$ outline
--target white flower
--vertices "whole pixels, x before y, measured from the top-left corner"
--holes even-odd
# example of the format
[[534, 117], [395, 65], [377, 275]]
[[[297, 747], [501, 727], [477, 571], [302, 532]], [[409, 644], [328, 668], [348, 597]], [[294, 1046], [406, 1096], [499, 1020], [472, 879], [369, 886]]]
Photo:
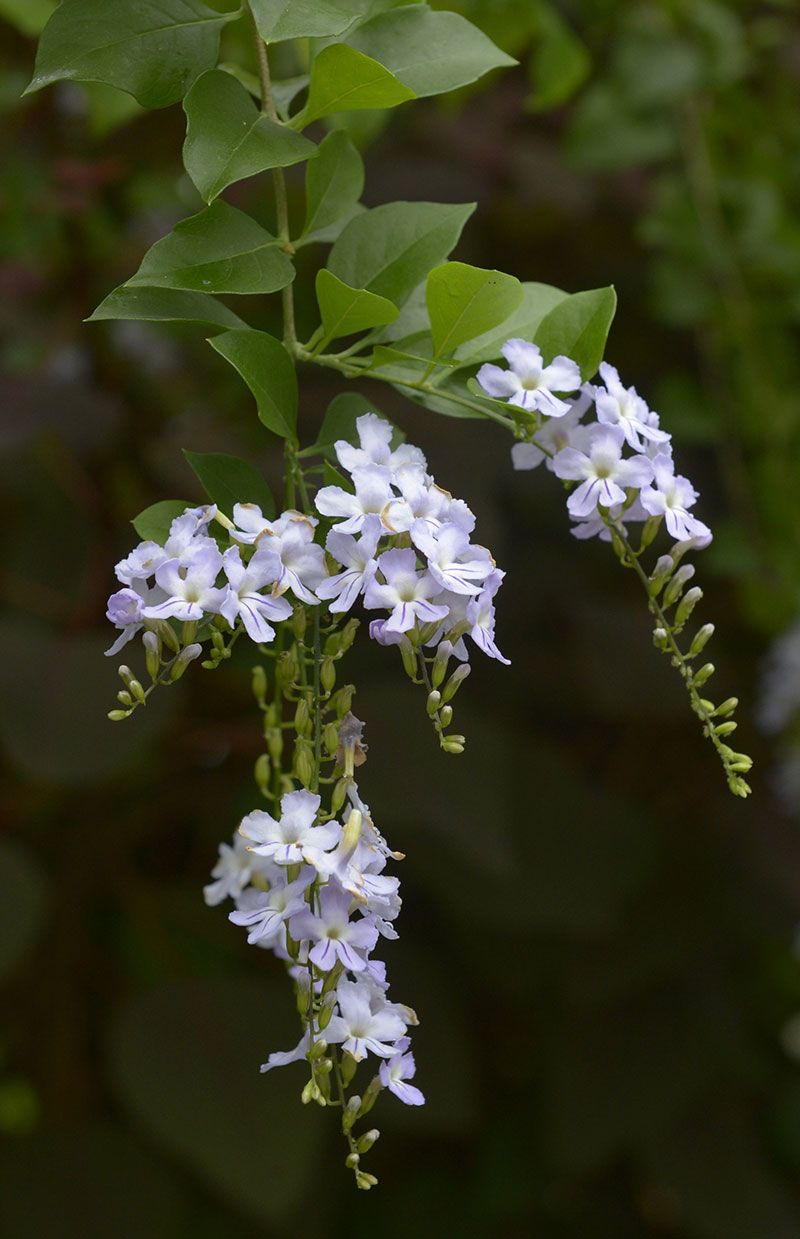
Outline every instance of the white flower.
[[330, 531], [326, 543], [329, 554], [346, 570], [329, 577], [316, 587], [317, 596], [324, 600], [330, 600], [330, 611], [335, 614], [348, 612], [374, 576], [377, 566], [375, 556], [383, 531], [379, 517], [370, 517], [365, 521], [359, 541], [337, 528]]
[[413, 628], [417, 622], [427, 623], [447, 618], [448, 611], [446, 607], [435, 605], [429, 600], [438, 592], [439, 586], [430, 573], [417, 571], [416, 566], [417, 558], [414, 549], [393, 549], [383, 553], [377, 561], [379, 570], [385, 580], [382, 584], [375, 576], [367, 585], [364, 604], [367, 609], [388, 609], [392, 612], [383, 629], [388, 634], [402, 634]]
[[212, 882], [204, 887], [204, 898], [207, 905], [216, 906], [226, 898], [237, 898], [251, 881], [254, 874], [270, 874], [272, 869], [270, 862], [262, 860], [249, 851], [245, 840], [240, 834], [235, 833], [232, 847], [224, 842], [219, 845], [219, 859], [211, 872]]
[[238, 903], [236, 911], [229, 913], [229, 921], [240, 926], [251, 927], [247, 940], [250, 945], [266, 938], [274, 937], [289, 919], [302, 911], [307, 906], [303, 895], [317, 874], [312, 868], [305, 868], [294, 882], [277, 882], [266, 892], [252, 890], [245, 892], [245, 898]]
[[416, 1070], [413, 1054], [405, 1052], [411, 1040], [404, 1037], [397, 1045], [398, 1052], [390, 1060], [380, 1063], [379, 1074], [382, 1084], [407, 1105], [425, 1105], [425, 1097], [419, 1089], [406, 1082], [414, 1077]]
[[354, 534], [361, 531], [370, 516], [380, 516], [394, 497], [391, 484], [391, 473], [386, 467], [371, 464], [354, 469], [352, 476], [356, 493], [351, 493], [338, 486], [325, 486], [318, 491], [315, 500], [316, 507], [321, 514], [340, 519], [336, 527], [341, 532]]
[[641, 455], [628, 459], [622, 459], [624, 433], [621, 427], [593, 424], [583, 428], [579, 438], [577, 431], [574, 442], [580, 446], [569, 447], [558, 453], [553, 462], [553, 470], [559, 478], [578, 481], [582, 483], [570, 494], [567, 504], [570, 514], [576, 518], [585, 518], [596, 514], [598, 504], [608, 509], [626, 500], [625, 487], [640, 488], [652, 480], [654, 470], [649, 460]]
[[356, 424], [360, 444], [358, 448], [344, 440], [338, 440], [334, 445], [338, 461], [346, 471], [352, 474], [355, 470], [371, 465], [383, 466], [389, 470], [393, 481], [399, 482], [401, 478], [424, 473], [427, 467], [425, 457], [420, 449], [411, 445], [401, 444], [393, 451], [391, 445], [394, 430], [390, 423], [373, 413], [367, 413], [357, 419]]
[[688, 509], [694, 505], [698, 496], [688, 479], [675, 473], [672, 460], [665, 455], [657, 455], [653, 461], [654, 485], [645, 487], [641, 493], [641, 502], [646, 511], [654, 516], [663, 516], [669, 533], [678, 541], [693, 540], [698, 547], [706, 546], [712, 539], [711, 531], [705, 524], [690, 514]]
[[370, 1052], [382, 1058], [391, 1058], [395, 1052], [395, 1042], [405, 1034], [407, 1025], [400, 1017], [394, 1005], [383, 1002], [373, 1011], [372, 1006], [377, 996], [368, 984], [340, 981], [336, 991], [339, 1010], [339, 1014], [332, 1017], [325, 1031], [325, 1038], [329, 1044], [339, 1044], [359, 1062]]
[[598, 421], [602, 423], [620, 426], [629, 445], [637, 452], [642, 452], [646, 449], [642, 439], [662, 445], [670, 440], [670, 435], [659, 429], [657, 415], [649, 409], [645, 401], [639, 396], [634, 387], [624, 388], [616, 368], [604, 362], [598, 367], [605, 386], [594, 388]]
[[309, 953], [310, 961], [325, 972], [330, 971], [338, 961], [349, 971], [360, 972], [365, 968], [366, 960], [359, 952], [374, 949], [379, 933], [371, 921], [363, 918], [351, 921], [349, 913], [354, 897], [333, 880], [324, 886], [319, 893], [319, 914], [315, 915], [307, 908], [298, 911], [291, 921], [290, 931], [295, 941], [310, 940], [316, 942]]
[[554, 392], [570, 393], [581, 387], [580, 371], [575, 362], [561, 355], [555, 357], [548, 366], [544, 366], [541, 351], [536, 345], [520, 339], [511, 339], [503, 347], [502, 352], [511, 369], [505, 370], [493, 364], [483, 365], [477, 375], [477, 381], [492, 398], [507, 400], [511, 404], [530, 411], [537, 411], [549, 417], [562, 417], [570, 410], [570, 404], [555, 396]]
[[424, 520], [417, 520], [412, 527], [411, 536], [414, 544], [426, 558], [431, 576], [444, 589], [461, 594], [475, 595], [481, 592], [483, 582], [494, 570], [494, 564], [486, 548], [472, 546], [467, 533], [453, 525], [447, 524], [431, 530]]
[[169, 559], [156, 569], [156, 581], [166, 596], [164, 601], [143, 607], [143, 614], [146, 618], [157, 619], [175, 618], [185, 621], [201, 621], [207, 612], [218, 613], [228, 591], [214, 587], [222, 566], [222, 556], [212, 541], [210, 546], [201, 547], [185, 565], [177, 558]]
[[320, 805], [320, 797], [303, 789], [284, 794], [281, 801], [281, 817], [278, 821], [264, 811], [256, 810], [245, 817], [240, 826], [240, 833], [253, 844], [251, 851], [257, 855], [270, 858], [280, 865], [293, 865], [304, 861], [313, 866], [321, 854], [336, 846], [341, 834], [341, 827], [335, 820], [323, 825], [314, 825]]
[[292, 609], [290, 603], [281, 597], [274, 597], [257, 592], [265, 586], [272, 583], [280, 573], [280, 567], [276, 555], [263, 551], [257, 551], [245, 568], [238, 547], [232, 547], [223, 555], [223, 568], [230, 586], [219, 610], [232, 627], [239, 616], [249, 637], [257, 643], [272, 642], [276, 633], [267, 620], [281, 621], [291, 617]]
[[513, 444], [511, 451], [514, 470], [522, 471], [534, 469], [545, 460], [547, 469], [552, 471], [553, 465], [552, 461], [555, 454], [572, 444], [573, 433], [581, 423], [582, 418], [593, 402], [593, 389], [588, 385], [584, 385], [578, 397], [570, 403], [569, 411], [559, 418], [548, 419], [536, 430], [535, 443], [520, 442]]
[[261, 1065], [260, 1069], [261, 1073], [265, 1073], [276, 1067], [288, 1065], [294, 1062], [304, 1060], [311, 1046], [310, 1032], [306, 1031], [303, 1035], [294, 1050], [283, 1052], [277, 1051], [270, 1054], [266, 1063]]

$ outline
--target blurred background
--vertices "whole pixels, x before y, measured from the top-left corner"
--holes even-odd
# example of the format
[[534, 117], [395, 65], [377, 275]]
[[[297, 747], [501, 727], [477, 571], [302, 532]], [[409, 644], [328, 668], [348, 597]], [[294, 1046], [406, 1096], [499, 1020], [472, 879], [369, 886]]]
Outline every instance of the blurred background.
[[[494, 426], [436, 418], [376, 386], [375, 402], [425, 448], [437, 480], [468, 501], [508, 578], [498, 607], [498, 639], [513, 668], [477, 661], [456, 716], [470, 743], [465, 759], [443, 757], [394, 653], [360, 641], [348, 664], [371, 749], [360, 786], [390, 842], [405, 853], [402, 937], [387, 953], [394, 993], [421, 1013], [415, 1048], [426, 1108], [411, 1111], [384, 1097], [374, 1115], [383, 1137], [369, 1158], [381, 1188], [355, 1198], [334, 1116], [300, 1107], [301, 1068], [258, 1076], [267, 1051], [296, 1043], [293, 1002], [279, 966], [201, 899], [218, 844], [257, 801], [251, 770], [260, 747], [246, 651], [220, 675], [195, 671], [122, 726], [106, 722], [118, 686], [103, 615], [114, 563], [135, 540], [129, 518], [160, 497], [201, 499], [179, 449], [247, 454], [277, 478], [280, 450], [254, 418], [247, 391], [193, 329], [81, 322], [159, 236], [200, 205], [180, 166], [181, 109], [143, 115], [129, 97], [106, 88], [62, 86], [20, 101], [50, 0], [0, 0], [0, 480], [4, 497], [0, 542], [0, 768], [4, 785], [0, 870], [0, 1232], [5, 1238], [234, 1239], [312, 1233], [324, 1239], [443, 1234], [571, 1239], [795, 1239], [800, 1232], [800, 965], [792, 943], [800, 911], [800, 632], [792, 628], [800, 609], [800, 23], [796, 4], [742, 0], [462, 0], [461, 10], [520, 60], [520, 68], [447, 99], [356, 120], [352, 130], [367, 154], [369, 205], [404, 197], [480, 203], [458, 256], [573, 290], [614, 283], [621, 299], [608, 357], [660, 412], [717, 538], [698, 564], [704, 619], [716, 620], [717, 695], [741, 694], [739, 747], [757, 756], [752, 799], [733, 800], [667, 663], [652, 648], [644, 600], [605, 547], [571, 539], [560, 488], [548, 473], [512, 474], [508, 441]], [[340, 384], [316, 372], [303, 375], [307, 442]], [[235, 186], [229, 199], [270, 220], [263, 182]], [[308, 279], [299, 272], [300, 326], [313, 326]], [[270, 309], [254, 307], [253, 322], [270, 330]]]

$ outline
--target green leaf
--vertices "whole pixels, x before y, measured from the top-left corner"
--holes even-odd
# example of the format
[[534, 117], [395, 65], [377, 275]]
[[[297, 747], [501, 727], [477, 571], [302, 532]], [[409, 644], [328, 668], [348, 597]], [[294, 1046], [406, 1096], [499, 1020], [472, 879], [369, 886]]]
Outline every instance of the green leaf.
[[519, 307], [502, 326], [502, 331], [492, 330], [458, 348], [455, 355], [459, 365], [475, 365], [500, 357], [503, 344], [510, 338], [520, 338], [532, 340], [543, 318], [556, 305], [568, 296], [566, 292], [551, 285], [531, 282], [523, 284], [523, 298]]
[[590, 72], [591, 62], [587, 49], [556, 10], [548, 6], [541, 8], [538, 14], [538, 25], [530, 67], [533, 92], [529, 102], [534, 111], [543, 111], [557, 107], [568, 101], [583, 84]]
[[87, 321], [128, 320], [163, 322], [170, 321], [196, 323], [228, 329], [247, 326], [242, 320], [222, 303], [205, 294], [144, 286], [134, 287], [123, 285], [111, 292], [95, 310]]
[[144, 510], [131, 522], [136, 532], [140, 538], [146, 541], [152, 541], [162, 546], [166, 543], [173, 520], [182, 514], [187, 508], [192, 506], [188, 501], [178, 500], [163, 500], [153, 504]]
[[486, 270], [458, 262], [450, 262], [433, 269], [428, 277], [426, 298], [434, 345], [434, 355], [450, 354], [460, 345], [506, 321], [522, 302], [523, 296], [522, 286], [516, 278], [495, 270]]
[[317, 157], [309, 162], [306, 173], [306, 218], [303, 233], [304, 238], [321, 233], [347, 216], [359, 201], [364, 189], [364, 165], [360, 154], [346, 133], [340, 129], [329, 134], [319, 146]]
[[0, 17], [16, 28], [21, 34], [31, 37], [39, 36], [57, 6], [56, 0], [0, 0]]
[[[370, 359], [369, 375], [380, 370], [376, 377], [384, 381], [417, 383], [431, 368], [432, 357], [412, 353], [393, 347], [377, 344]], [[451, 362], [436, 359], [436, 368], [453, 366]], [[430, 345], [430, 335], [425, 340]]]
[[424, 202], [394, 202], [366, 211], [350, 222], [334, 245], [329, 256], [328, 269], [342, 281], [354, 287], [363, 287], [401, 307], [432, 268], [445, 260], [457, 243], [464, 225], [475, 209], [474, 204], [440, 204]]
[[432, 10], [425, 4], [412, 4], [380, 14], [360, 27], [348, 37], [348, 44], [378, 61], [388, 69], [420, 98], [450, 91], [475, 81], [494, 68], [516, 65], [516, 61], [503, 52], [481, 31], [457, 13]]
[[221, 27], [236, 17], [237, 13], [220, 13], [206, 6], [201, 0], [71, 0], [62, 0], [42, 33], [37, 54], [34, 75], [25, 93], [30, 93], [59, 80], [97, 81], [129, 92], [145, 107], [160, 108], [179, 101], [200, 73], [216, 65]]
[[275, 238], [247, 215], [224, 202], [218, 202], [175, 226], [172, 232], [157, 242], [146, 254], [138, 271], [128, 282], [128, 286], [144, 285], [208, 293], [252, 294], [273, 292], [291, 283], [294, 277], [294, 266]]
[[560, 301], [542, 320], [534, 338], [547, 362], [557, 355], [564, 355], [574, 360], [579, 366], [584, 380], [592, 378], [603, 358], [608, 333], [615, 314], [617, 298], [613, 286], [573, 294]]
[[16, 967], [39, 935], [45, 915], [48, 893], [44, 874], [33, 855], [12, 839], [1, 839], [0, 844], [0, 880], [4, 894], [0, 907], [0, 979], [5, 979]]
[[323, 269], [318, 272], [316, 280], [316, 292], [321, 314], [326, 343], [332, 339], [353, 334], [374, 326], [385, 325], [397, 318], [399, 310], [390, 300], [363, 289], [353, 288], [340, 280], [328, 270]]
[[187, 172], [205, 201], [210, 203], [229, 185], [268, 169], [289, 166], [311, 158], [316, 154], [316, 146], [303, 136], [272, 120], [260, 111], [245, 88], [228, 73], [216, 69], [203, 74], [193, 85], [184, 102], [187, 121], [187, 132], [183, 150], [183, 158]]
[[299, 38], [334, 36], [340, 34], [353, 22], [354, 13], [341, 8], [327, 0], [249, 0], [260, 35], [266, 42], [273, 43]]
[[378, 62], [345, 44], [334, 44], [323, 49], [313, 62], [308, 101], [303, 111], [292, 123], [301, 128], [324, 116], [339, 112], [391, 108], [415, 97], [415, 93]]
[[280, 342], [266, 333], [249, 329], [226, 332], [209, 340], [210, 345], [237, 370], [256, 398], [259, 420], [270, 430], [283, 437], [294, 437], [297, 418], [298, 394], [296, 373], [288, 352]]
[[230, 517], [235, 503], [249, 503], [258, 505], [267, 519], [275, 514], [275, 506], [273, 496], [268, 484], [257, 468], [248, 461], [222, 453], [200, 454], [183, 449], [183, 455], [203, 486], [210, 500], [217, 505], [222, 512]]

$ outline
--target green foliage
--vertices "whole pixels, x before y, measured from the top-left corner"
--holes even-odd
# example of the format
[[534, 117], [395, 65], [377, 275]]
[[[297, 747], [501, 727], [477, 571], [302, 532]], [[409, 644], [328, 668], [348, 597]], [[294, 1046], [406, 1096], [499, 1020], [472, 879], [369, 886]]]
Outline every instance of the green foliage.
[[385, 325], [394, 321], [399, 313], [397, 306], [387, 299], [365, 289], [353, 288], [341, 281], [326, 268], [317, 272], [316, 291], [321, 314], [325, 341], [353, 334], [372, 327]]
[[504, 323], [519, 306], [523, 297], [522, 286], [516, 278], [500, 272], [481, 269], [457, 262], [451, 262], [433, 269], [428, 276], [426, 297], [431, 326], [435, 357], [451, 354], [461, 345]]
[[288, 352], [281, 343], [266, 333], [249, 329], [226, 332], [209, 340], [211, 346], [237, 370], [255, 397], [260, 422], [280, 437], [294, 437], [297, 419], [298, 393], [296, 373]]
[[0, 17], [13, 25], [23, 34], [31, 37], [39, 35], [57, 6], [57, 0], [0, 0]]
[[604, 355], [607, 337], [616, 309], [616, 292], [610, 287], [575, 293], [558, 301], [542, 319], [535, 333], [535, 341], [548, 361], [557, 355], [565, 355], [576, 361], [580, 367], [583, 379], [588, 379], [594, 376]]
[[250, 503], [258, 505], [266, 517], [272, 517], [275, 513], [275, 503], [269, 486], [257, 468], [248, 461], [223, 453], [197, 453], [184, 449], [183, 455], [204, 488], [209, 498], [229, 519], [235, 503]]
[[461, 365], [474, 367], [484, 362], [494, 360], [500, 356], [502, 345], [510, 338], [533, 340], [544, 317], [568, 295], [562, 290], [547, 284], [529, 282], [522, 285], [522, 299], [518, 309], [503, 323], [501, 332], [495, 329], [467, 342], [456, 350], [456, 359]]
[[339, 439], [351, 440], [355, 434], [357, 419], [366, 413], [378, 411], [372, 402], [359, 393], [353, 392], [343, 392], [336, 396], [328, 407], [314, 445], [314, 450], [321, 450], [330, 447]]
[[372, 109], [391, 108], [415, 97], [414, 92], [406, 86], [393, 74], [372, 58], [344, 44], [334, 44], [323, 49], [313, 62], [308, 101], [302, 113], [291, 122], [297, 128], [303, 128], [316, 120], [334, 113]]
[[237, 294], [267, 293], [282, 289], [294, 279], [294, 267], [279, 241], [247, 215], [224, 202], [216, 202], [201, 212], [180, 222], [170, 234], [155, 243], [145, 256], [138, 271], [128, 282], [129, 287], [139, 285], [216, 294], [224, 293]]
[[183, 154], [186, 169], [205, 202], [210, 203], [229, 185], [268, 169], [289, 166], [312, 158], [316, 153], [316, 146], [301, 135], [270, 119], [258, 110], [247, 91], [230, 74], [212, 69], [200, 77], [191, 88], [184, 102], [187, 119], [187, 131]]
[[189, 505], [185, 500], [163, 500], [155, 503], [144, 510], [131, 522], [135, 530], [141, 539], [147, 541], [152, 541], [162, 546], [166, 543], [173, 520], [182, 514]]
[[196, 323], [228, 329], [246, 326], [242, 320], [222, 303], [205, 294], [164, 288], [124, 285], [110, 293], [94, 311], [87, 321], [117, 320]]
[[464, 225], [475, 210], [474, 204], [450, 205], [421, 202], [396, 202], [377, 207], [358, 216], [350, 222], [332, 248], [328, 261], [328, 269], [342, 281], [354, 287], [362, 287], [402, 306], [433, 267], [444, 261], [457, 243]]
[[579, 90], [589, 75], [592, 63], [587, 49], [555, 7], [540, 4], [537, 10], [536, 37], [530, 64], [530, 74], [533, 90], [530, 101], [531, 107], [537, 111], [544, 111], [564, 104]]
[[361, 156], [347, 134], [341, 130], [334, 130], [319, 145], [317, 157], [309, 162], [306, 173], [306, 216], [302, 240], [334, 240], [351, 216], [364, 190], [364, 165]]
[[221, 29], [234, 15], [217, 12], [198, 0], [127, 0], [62, 0], [44, 29], [38, 46], [34, 75], [26, 94], [59, 80], [96, 81], [125, 90], [146, 107], [161, 108], [180, 100], [197, 77], [216, 64]]
[[514, 59], [502, 52], [478, 29], [457, 13], [431, 10], [426, 4], [412, 4], [377, 15], [348, 36], [348, 44], [378, 61], [388, 69], [419, 98], [447, 92], [475, 81], [493, 69], [515, 65]]
[[338, 5], [328, 0], [250, 0], [250, 4], [261, 37], [268, 43], [276, 43], [297, 38], [334, 36], [342, 33], [352, 22], [355, 14], [353, 6], [347, 3]]

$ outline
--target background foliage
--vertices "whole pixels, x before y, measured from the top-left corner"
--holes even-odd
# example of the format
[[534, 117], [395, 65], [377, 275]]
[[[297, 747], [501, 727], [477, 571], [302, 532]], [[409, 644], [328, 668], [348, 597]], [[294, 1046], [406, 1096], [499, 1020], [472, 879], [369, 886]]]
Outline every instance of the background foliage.
[[[0, 244], [3, 522], [0, 719], [7, 830], [0, 844], [0, 979], [5, 1017], [0, 1035], [0, 1229], [10, 1235], [265, 1236], [310, 1225], [322, 1236], [442, 1232], [570, 1239], [789, 1239], [800, 1231], [800, 1082], [791, 1058], [800, 975], [790, 944], [799, 899], [797, 823], [771, 797], [766, 744], [750, 802], [731, 801], [650, 638], [640, 600], [600, 547], [575, 544], [549, 478], [511, 474], [507, 438], [486, 423], [441, 420], [381, 391], [381, 408], [427, 449], [435, 474], [470, 501], [509, 578], [499, 633], [514, 670], [478, 667], [460, 712], [473, 743], [468, 761], [443, 760], [387, 652], [363, 647], [353, 655], [372, 750], [362, 784], [390, 838], [406, 853], [404, 933], [391, 959], [398, 991], [412, 993], [423, 1020], [416, 1042], [425, 1111], [382, 1105], [374, 1160], [381, 1190], [353, 1203], [322, 1114], [299, 1109], [292, 1069], [261, 1079], [255, 1069], [269, 1046], [294, 1042], [293, 1013], [279, 977], [199, 895], [219, 840], [253, 804], [249, 769], [260, 747], [244, 656], [222, 677], [188, 678], [121, 729], [104, 718], [116, 685], [102, 615], [112, 564], [130, 544], [129, 516], [168, 493], [201, 499], [181, 447], [248, 456], [278, 478], [280, 448], [255, 420], [237, 376], [203, 345], [203, 328], [81, 322], [168, 229], [203, 205], [178, 163], [185, 122], [179, 106], [144, 117], [128, 94], [67, 84], [20, 101], [50, 0], [2, 0]], [[457, 253], [465, 261], [573, 289], [615, 284], [621, 300], [608, 355], [663, 414], [719, 537], [704, 558], [709, 613], [721, 616], [720, 676], [746, 688], [742, 735], [758, 747], [752, 721], [758, 661], [770, 638], [796, 616], [800, 581], [797, 393], [800, 242], [798, 229], [800, 28], [792, 4], [691, 0], [520, 5], [509, 0], [465, 0], [461, 9], [522, 65], [441, 101], [350, 117], [349, 132], [368, 158], [368, 205], [406, 197], [480, 204]], [[315, 371], [306, 376], [301, 416], [312, 425], [342, 384]], [[258, 181], [225, 193], [271, 228]], [[314, 325], [310, 290], [300, 323]]]

